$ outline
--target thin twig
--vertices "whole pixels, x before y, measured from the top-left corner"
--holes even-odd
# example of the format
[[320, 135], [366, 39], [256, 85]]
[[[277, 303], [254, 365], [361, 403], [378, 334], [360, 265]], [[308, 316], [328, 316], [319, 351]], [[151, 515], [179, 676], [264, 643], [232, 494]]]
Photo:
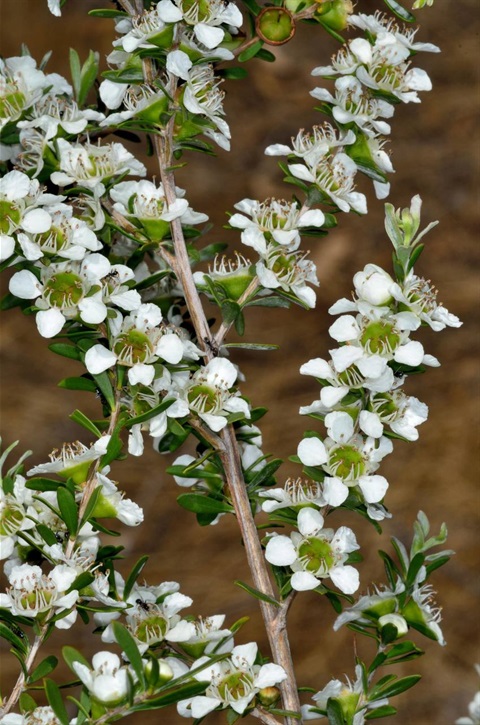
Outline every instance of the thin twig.
[[[226, 336], [233, 325], [233, 321], [229, 323], [222, 322], [215, 335], [214, 341], [217, 348], [221, 347]], [[237, 301], [238, 305], [241, 307], [256, 290], [259, 286], [258, 277], [255, 277], [250, 283], [247, 288]]]
[[257, 707], [252, 710], [250, 714], [260, 720], [267, 725], [281, 725], [281, 723], [272, 715], [266, 711], [259, 707]]

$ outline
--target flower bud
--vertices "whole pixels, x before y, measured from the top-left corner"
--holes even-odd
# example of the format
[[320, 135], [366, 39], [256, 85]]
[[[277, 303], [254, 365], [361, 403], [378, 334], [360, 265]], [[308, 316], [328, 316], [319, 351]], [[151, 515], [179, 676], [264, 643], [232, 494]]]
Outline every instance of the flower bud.
[[355, 289], [358, 297], [373, 305], [378, 306], [388, 305], [392, 300], [391, 289], [394, 283], [394, 281], [390, 275], [381, 268], [373, 264], [367, 264], [364, 270], [355, 274], [354, 281]]
[[258, 698], [262, 705], [266, 707], [269, 707], [273, 705], [279, 700], [280, 696], [280, 691], [277, 687], [273, 686], [269, 686], [261, 689], [258, 693]]
[[324, 24], [333, 30], [338, 31], [345, 30], [348, 24], [348, 17], [353, 11], [353, 5], [351, 0], [334, 0], [331, 2], [324, 2], [318, 3], [319, 5], [316, 15], [321, 17], [322, 24]]
[[287, 9], [280, 7], [265, 7], [259, 14], [256, 19], [256, 30], [259, 37], [266, 43], [270, 45], [280, 45], [289, 41], [295, 33], [296, 28], [294, 19], [291, 13]]

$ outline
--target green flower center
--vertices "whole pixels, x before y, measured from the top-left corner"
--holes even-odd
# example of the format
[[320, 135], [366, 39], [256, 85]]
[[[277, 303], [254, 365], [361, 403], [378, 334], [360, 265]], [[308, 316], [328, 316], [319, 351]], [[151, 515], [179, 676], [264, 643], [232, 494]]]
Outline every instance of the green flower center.
[[250, 674], [242, 671], [235, 671], [226, 677], [217, 685], [217, 689], [220, 696], [224, 701], [234, 701], [246, 697], [252, 692], [253, 686], [253, 680]]
[[363, 347], [368, 353], [382, 355], [394, 353], [401, 341], [400, 336], [397, 331], [394, 324], [380, 320], [372, 322], [365, 327], [360, 338], [360, 342]]
[[373, 395], [371, 401], [373, 408], [383, 422], [392, 422], [397, 416], [399, 410], [396, 402], [394, 396], [384, 393]]
[[347, 445], [331, 448], [329, 456], [329, 467], [333, 474], [344, 480], [356, 480], [364, 473], [364, 461], [361, 452], [355, 447]]
[[49, 231], [36, 235], [35, 239], [36, 241], [45, 253], [55, 254], [67, 246], [68, 241], [63, 231], [57, 227], [52, 227]]
[[328, 573], [335, 563], [335, 558], [329, 543], [322, 539], [315, 537], [311, 537], [302, 542], [298, 551], [300, 560], [305, 569], [313, 573], [318, 573], [323, 575]]
[[164, 637], [168, 630], [168, 621], [156, 612], [152, 613], [154, 614], [148, 615], [139, 622], [133, 631], [134, 636], [140, 641], [150, 645], [163, 641]]
[[9, 118], [16, 115], [24, 109], [26, 102], [26, 96], [18, 90], [15, 85], [7, 86], [7, 91], [0, 99], [0, 118]]
[[190, 408], [199, 412], [206, 413], [211, 413], [216, 410], [218, 402], [216, 391], [210, 387], [204, 384], [196, 384], [188, 391], [188, 400]]
[[81, 300], [83, 296], [83, 287], [81, 278], [72, 272], [60, 272], [55, 274], [49, 279], [45, 285], [43, 296], [49, 303], [53, 307], [61, 309], [75, 307]]
[[184, 20], [187, 22], [195, 18], [195, 23], [210, 20], [211, 12], [210, 2], [207, 0], [184, 0], [181, 5], [184, 16]]
[[127, 332], [120, 334], [117, 338], [113, 347], [113, 351], [117, 355], [118, 361], [122, 364], [131, 366], [137, 363], [142, 363], [149, 359], [153, 352], [153, 345], [146, 334], [136, 329], [132, 329]]
[[15, 204], [6, 200], [0, 200], [0, 234], [9, 234], [9, 232], [17, 228], [21, 219], [21, 215]]
[[0, 514], [0, 536], [12, 536], [19, 530], [25, 517], [25, 513], [23, 508], [20, 504], [15, 502], [9, 495], [6, 500], [6, 504]]

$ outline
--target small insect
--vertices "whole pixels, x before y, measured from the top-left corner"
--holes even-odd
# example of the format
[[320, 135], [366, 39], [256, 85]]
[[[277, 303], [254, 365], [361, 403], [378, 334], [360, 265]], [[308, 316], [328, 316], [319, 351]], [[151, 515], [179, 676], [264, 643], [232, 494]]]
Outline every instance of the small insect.
[[219, 355], [219, 349], [217, 345], [216, 345], [214, 341], [207, 337], [203, 337], [204, 342], [208, 348], [215, 357]]
[[137, 598], [135, 603], [144, 611], [147, 612], [150, 610], [150, 605], [141, 599], [139, 598]]

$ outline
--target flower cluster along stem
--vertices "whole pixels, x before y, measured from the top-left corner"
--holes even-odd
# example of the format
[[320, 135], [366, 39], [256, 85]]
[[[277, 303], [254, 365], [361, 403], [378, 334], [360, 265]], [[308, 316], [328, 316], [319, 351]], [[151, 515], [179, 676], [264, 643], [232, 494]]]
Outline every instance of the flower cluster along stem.
[[[239, 450], [233, 427], [228, 425], [217, 435], [222, 445], [216, 447], [222, 462], [227, 483], [244, 543], [249, 567], [256, 589], [275, 599], [275, 593], [271, 583], [250, 504], [242, 470]], [[214, 358], [214, 344], [223, 340], [229, 328], [221, 327], [218, 339], [212, 335], [193, 277], [180, 218], [170, 223], [176, 262], [174, 269], [182, 286], [186, 302], [199, 344], [205, 343], [205, 356], [208, 362]], [[260, 601], [260, 607], [274, 661], [285, 669], [287, 676], [286, 680], [280, 684], [285, 709], [300, 713], [300, 705], [285, 619], [275, 605]], [[153, 140], [166, 200], [169, 205], [176, 201], [174, 173], [171, 169], [172, 164], [174, 115], [164, 131], [154, 136]], [[156, 76], [152, 60], [146, 59], [144, 63], [145, 79], [150, 82]], [[170, 90], [173, 98], [177, 80], [172, 76]], [[286, 718], [285, 722], [289, 725], [300, 722], [297, 718]]]
[[[0, 708], [0, 715], [6, 715], [16, 705], [25, 687], [27, 676], [31, 671], [35, 663], [37, 655], [49, 631], [49, 623], [54, 614], [53, 609], [42, 626], [40, 632], [36, 636], [27, 656], [25, 663], [25, 667], [20, 673], [9, 697], [3, 708]], [[78, 510], [78, 520], [81, 521], [91, 496], [96, 488], [97, 480], [97, 474], [101, 465], [101, 457], [92, 463], [85, 485]], [[111, 435], [117, 425], [120, 408], [118, 404], [119, 393], [117, 390], [117, 405], [111, 414], [109, 426], [105, 435]], [[69, 539], [65, 551], [65, 557], [69, 558], [73, 553], [78, 533]]]

